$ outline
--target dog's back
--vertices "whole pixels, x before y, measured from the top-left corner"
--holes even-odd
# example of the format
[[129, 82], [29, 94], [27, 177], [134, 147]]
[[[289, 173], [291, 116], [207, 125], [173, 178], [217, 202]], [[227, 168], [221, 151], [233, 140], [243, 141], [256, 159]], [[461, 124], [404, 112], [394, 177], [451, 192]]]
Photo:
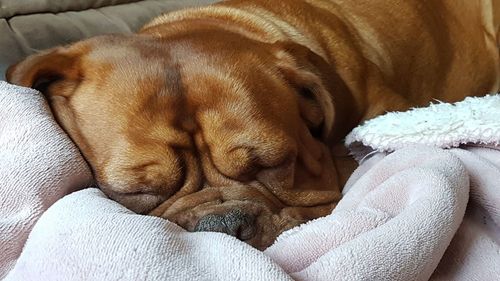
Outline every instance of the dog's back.
[[430, 100], [456, 101], [470, 95], [481, 95], [498, 91], [500, 83], [500, 73], [497, 37], [500, 14], [499, 0], [441, 1], [420, 1], [372, 0], [358, 1], [342, 0], [272, 1], [266, 0], [244, 1], [237, 0], [224, 2], [209, 7], [167, 15], [156, 20], [145, 29], [167, 30], [166, 26], [161, 27], [162, 23], [170, 23], [183, 18], [198, 17], [218, 18], [231, 22], [242, 32], [266, 42], [290, 40], [303, 45], [314, 51], [336, 66], [336, 70], [346, 82], [361, 107], [370, 106], [365, 117], [369, 118], [388, 110], [403, 110], [410, 106], [426, 105]]

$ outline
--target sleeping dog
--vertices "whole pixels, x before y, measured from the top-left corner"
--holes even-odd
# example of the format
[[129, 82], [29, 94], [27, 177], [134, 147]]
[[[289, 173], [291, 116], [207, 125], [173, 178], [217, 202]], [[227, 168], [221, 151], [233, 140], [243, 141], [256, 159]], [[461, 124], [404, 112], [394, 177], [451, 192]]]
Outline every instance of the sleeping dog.
[[215, 231], [227, 233], [262, 249], [270, 245], [280, 233], [301, 223], [330, 213], [339, 199], [341, 186], [356, 166], [333, 149], [350, 130], [362, 121], [386, 112], [424, 105], [435, 99], [452, 102], [468, 96], [496, 92], [499, 87], [498, 17], [500, 10], [497, 0], [388, 1], [314, 0], [298, 1], [236, 0], [166, 14], [155, 19], [133, 35], [107, 35], [48, 50], [32, 56], [8, 69], [7, 80], [12, 83], [37, 89], [45, 95], [58, 122], [78, 146], [91, 167], [98, 184], [108, 196], [136, 212], [164, 217], [191, 231]]

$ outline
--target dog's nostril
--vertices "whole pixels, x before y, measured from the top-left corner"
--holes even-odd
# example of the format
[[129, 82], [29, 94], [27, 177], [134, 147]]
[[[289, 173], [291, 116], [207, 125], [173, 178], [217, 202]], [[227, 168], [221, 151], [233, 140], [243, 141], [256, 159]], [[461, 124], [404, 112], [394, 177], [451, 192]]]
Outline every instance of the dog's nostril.
[[227, 228], [224, 222], [224, 215], [210, 214], [201, 218], [197, 223], [194, 229], [195, 232], [204, 231], [221, 232], [225, 233]]
[[198, 221], [193, 231], [204, 231], [221, 232], [235, 237], [241, 240], [247, 240], [251, 238], [255, 235], [255, 221], [254, 217], [250, 215], [245, 213], [238, 209], [235, 209], [223, 215], [217, 214], [210, 214], [203, 217]]
[[251, 238], [255, 235], [255, 221], [254, 217], [241, 211], [240, 209], [234, 209], [224, 216], [224, 220], [227, 227], [229, 231], [226, 233], [236, 237], [241, 240], [247, 240]]

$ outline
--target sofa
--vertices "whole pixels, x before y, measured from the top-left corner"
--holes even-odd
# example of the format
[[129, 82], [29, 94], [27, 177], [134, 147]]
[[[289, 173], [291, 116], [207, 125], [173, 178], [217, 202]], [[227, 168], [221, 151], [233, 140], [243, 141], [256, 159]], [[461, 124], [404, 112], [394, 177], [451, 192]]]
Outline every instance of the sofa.
[[26, 56], [47, 48], [67, 44], [93, 36], [109, 33], [131, 33], [140, 29], [142, 25], [162, 13], [187, 7], [208, 4], [216, 0], [146, 0], [142, 1], [134, 0], [0, 0], [0, 81], [4, 78], [7, 67], [11, 64], [17, 62]]

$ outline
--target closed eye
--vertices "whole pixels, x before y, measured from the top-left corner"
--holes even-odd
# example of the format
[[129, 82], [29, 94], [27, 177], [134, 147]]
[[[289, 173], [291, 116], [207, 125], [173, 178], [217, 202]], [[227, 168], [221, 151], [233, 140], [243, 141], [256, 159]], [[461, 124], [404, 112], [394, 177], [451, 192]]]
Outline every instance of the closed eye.
[[160, 164], [156, 161], [150, 161], [146, 162], [132, 166], [126, 169], [135, 172], [141, 172], [145, 170], [146, 168], [152, 166]]

